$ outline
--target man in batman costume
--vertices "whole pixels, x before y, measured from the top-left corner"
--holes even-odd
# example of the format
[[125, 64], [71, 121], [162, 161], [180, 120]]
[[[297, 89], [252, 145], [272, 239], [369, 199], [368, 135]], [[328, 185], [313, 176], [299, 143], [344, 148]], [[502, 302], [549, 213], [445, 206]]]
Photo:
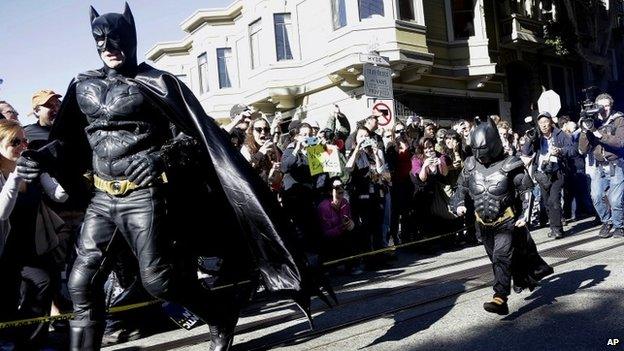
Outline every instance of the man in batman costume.
[[529, 219], [531, 194], [533, 183], [522, 161], [518, 157], [506, 155], [496, 126], [492, 118], [485, 121], [476, 120], [476, 125], [470, 136], [469, 141], [474, 156], [467, 158], [458, 182], [458, 187], [452, 202], [456, 213], [461, 216], [467, 212], [465, 204], [468, 196], [474, 203], [477, 230], [480, 234], [487, 253], [491, 261], [495, 278], [493, 300], [484, 304], [484, 309], [489, 312], [505, 315], [509, 313], [507, 301], [511, 288], [511, 281], [513, 277], [515, 291], [519, 292], [526, 288], [533, 290], [541, 278], [553, 273], [553, 269], [541, 258], [526, 226]]
[[[60, 142], [54, 171], [75, 202], [87, 205], [83, 227], [77, 244], [78, 255], [68, 282], [76, 316], [71, 322], [71, 350], [96, 350], [100, 348], [105, 313], [102, 287], [105, 277], [106, 252], [115, 236], [123, 236], [137, 258], [143, 285], [155, 297], [181, 304], [203, 319], [210, 326], [211, 350], [226, 350], [230, 347], [239, 311], [238, 301], [243, 289], [208, 291], [197, 281], [197, 256], [218, 256], [223, 258], [219, 285], [260, 278], [267, 290], [293, 297], [309, 317], [309, 293], [315, 293], [328, 302], [306, 265], [287, 240], [292, 228], [279, 213], [279, 207], [266, 186], [230, 142], [228, 137], [212, 119], [206, 115], [193, 93], [172, 74], [155, 69], [144, 63], [137, 65], [135, 23], [127, 3], [123, 14], [109, 13], [100, 16], [91, 6], [92, 34], [105, 67], [78, 75], [70, 84], [50, 137]], [[42, 161], [32, 158], [25, 165], [34, 173], [45, 167]], [[86, 178], [91, 179], [94, 190], [87, 188]]]

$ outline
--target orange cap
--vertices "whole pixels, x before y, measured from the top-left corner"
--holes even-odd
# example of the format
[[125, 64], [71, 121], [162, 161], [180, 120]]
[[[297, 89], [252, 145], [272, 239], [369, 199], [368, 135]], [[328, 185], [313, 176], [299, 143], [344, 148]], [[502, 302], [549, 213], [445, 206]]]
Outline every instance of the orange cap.
[[53, 97], [61, 98], [61, 95], [56, 93], [52, 90], [47, 90], [43, 89], [45, 90], [40, 90], [34, 93], [32, 97], [32, 106], [33, 110], [38, 106], [44, 105], [45, 104]]

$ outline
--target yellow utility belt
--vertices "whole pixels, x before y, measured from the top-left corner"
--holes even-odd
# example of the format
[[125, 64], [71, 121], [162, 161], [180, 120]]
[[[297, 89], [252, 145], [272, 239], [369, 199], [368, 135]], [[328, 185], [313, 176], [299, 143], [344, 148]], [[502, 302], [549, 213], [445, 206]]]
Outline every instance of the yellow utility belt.
[[[101, 178], [96, 175], [93, 175], [93, 180], [94, 186], [98, 189], [107, 193], [114, 196], [120, 196], [125, 195], [134, 190], [140, 188], [138, 185], [126, 179], [122, 180], [106, 180]], [[154, 181], [157, 183], [167, 183], [167, 178], [164, 172]], [[152, 185], [154, 183], [150, 183], [148, 186]]]
[[476, 214], [475, 212], [476, 218], [476, 220], [481, 224], [487, 226], [495, 226], [503, 222], [508, 219], [514, 218], [514, 213], [512, 208], [508, 206], [503, 214], [503, 215], [494, 221], [490, 222], [487, 222], [481, 219], [477, 212]]

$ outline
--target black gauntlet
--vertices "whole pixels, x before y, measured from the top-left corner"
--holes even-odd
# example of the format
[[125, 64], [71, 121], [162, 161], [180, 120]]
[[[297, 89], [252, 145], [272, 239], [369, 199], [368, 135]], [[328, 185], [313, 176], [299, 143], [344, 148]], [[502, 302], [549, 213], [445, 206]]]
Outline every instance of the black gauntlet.
[[190, 168], [198, 164], [200, 150], [201, 150], [199, 142], [194, 138], [181, 133], [164, 145], [159, 152], [163, 163], [166, 170], [173, 169], [179, 169]]

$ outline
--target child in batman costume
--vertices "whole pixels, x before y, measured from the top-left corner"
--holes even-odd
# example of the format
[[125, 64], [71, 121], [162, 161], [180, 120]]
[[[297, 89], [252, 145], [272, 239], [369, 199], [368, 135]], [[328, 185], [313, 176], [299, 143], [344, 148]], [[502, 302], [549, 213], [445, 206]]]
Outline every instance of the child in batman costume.
[[[133, 17], [127, 4], [123, 14], [111, 13], [100, 15], [91, 7], [91, 28], [104, 68], [80, 74], [71, 82], [50, 136], [59, 146], [53, 169], [75, 204], [86, 206], [85, 219], [77, 244], [77, 257], [68, 281], [69, 290], [74, 304], [75, 319], [70, 322], [71, 350], [99, 350], [101, 341], [104, 315], [103, 285], [106, 274], [107, 251], [116, 235], [123, 237], [137, 258], [144, 288], [155, 297], [181, 304], [203, 319], [210, 326], [211, 350], [226, 350], [230, 347], [240, 307], [238, 296], [248, 297], [250, 289], [207, 291], [197, 280], [197, 256], [220, 256], [223, 260], [219, 285], [242, 280], [261, 282], [269, 291], [293, 298], [309, 316], [310, 294], [316, 294], [328, 303], [320, 289], [322, 285], [289, 241], [292, 226], [279, 215], [279, 208], [270, 191], [230, 142], [229, 138], [205, 112], [191, 91], [172, 74], [155, 69], [145, 63], [136, 64], [136, 32]], [[47, 166], [40, 158], [21, 158], [21, 166], [34, 174]], [[334, 297], [330, 287], [323, 285], [324, 289]], [[94, 190], [85, 181], [89, 177]]]
[[461, 216], [466, 213], [466, 201], [469, 196], [474, 203], [477, 231], [481, 236], [486, 251], [492, 263], [495, 279], [493, 300], [484, 304], [484, 309], [489, 312], [505, 315], [509, 313], [507, 299], [510, 293], [512, 277], [514, 282], [514, 290], [519, 292], [526, 288], [533, 290], [541, 278], [553, 273], [553, 269], [541, 258], [526, 226], [529, 219], [531, 194], [533, 183], [523, 163], [518, 157], [506, 155], [496, 126], [492, 118], [485, 121], [477, 120], [469, 140], [474, 156], [469, 157], [466, 161], [458, 182], [458, 187], [452, 202], [456, 213]]

